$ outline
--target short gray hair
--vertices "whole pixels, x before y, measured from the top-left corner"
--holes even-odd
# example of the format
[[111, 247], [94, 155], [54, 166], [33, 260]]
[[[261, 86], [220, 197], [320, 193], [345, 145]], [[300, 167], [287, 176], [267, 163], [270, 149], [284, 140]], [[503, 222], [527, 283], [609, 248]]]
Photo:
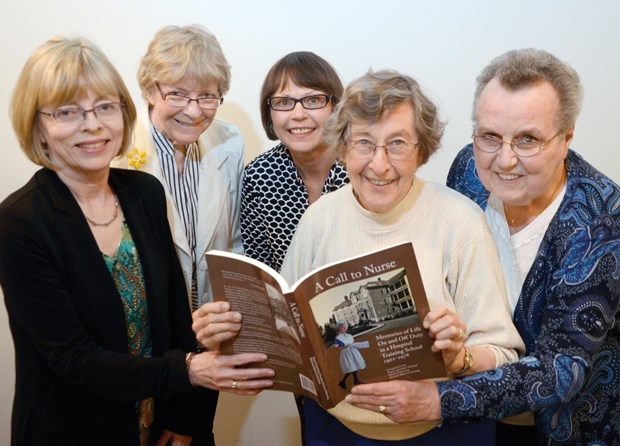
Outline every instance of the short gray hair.
[[383, 70], [375, 72], [369, 70], [367, 74], [351, 82], [345, 89], [342, 100], [327, 120], [324, 137], [327, 144], [342, 159], [345, 151], [344, 136], [353, 121], [362, 121], [372, 123], [378, 123], [386, 113], [400, 105], [408, 103], [412, 105], [414, 112], [414, 123], [419, 138], [418, 145], [418, 161], [419, 165], [426, 163], [431, 155], [439, 149], [445, 126], [445, 122], [440, 120], [437, 107], [423, 92], [419, 84], [412, 78], [392, 70]]
[[569, 65], [546, 51], [531, 48], [508, 51], [494, 59], [484, 68], [476, 80], [476, 90], [473, 106], [472, 117], [473, 123], [477, 122], [477, 109], [478, 101], [483, 90], [490, 81], [496, 77], [504, 88], [513, 91], [533, 86], [542, 82], [549, 82], [558, 94], [560, 106], [560, 131], [564, 133], [574, 126], [581, 109], [583, 97], [583, 89], [577, 72]]

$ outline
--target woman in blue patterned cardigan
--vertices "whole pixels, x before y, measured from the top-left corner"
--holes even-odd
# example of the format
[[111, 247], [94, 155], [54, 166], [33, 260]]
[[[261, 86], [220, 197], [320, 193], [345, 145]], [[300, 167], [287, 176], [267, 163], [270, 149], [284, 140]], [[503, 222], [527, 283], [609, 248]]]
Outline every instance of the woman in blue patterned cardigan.
[[[514, 322], [526, 345], [526, 354], [517, 362], [486, 372], [443, 383], [419, 383], [415, 408], [410, 405], [409, 417], [398, 421], [441, 420], [445, 422], [463, 417], [504, 419], [498, 424], [497, 445], [534, 444], [620, 445], [620, 312], [620, 187], [569, 148], [582, 98], [582, 88], [577, 74], [571, 67], [544, 51], [528, 49], [507, 52], [490, 63], [478, 77], [474, 108], [474, 141], [459, 153], [448, 175], [448, 185], [472, 199], [484, 209], [499, 250], [510, 296]], [[355, 388], [349, 402], [361, 405], [388, 405], [373, 396], [373, 384]]]

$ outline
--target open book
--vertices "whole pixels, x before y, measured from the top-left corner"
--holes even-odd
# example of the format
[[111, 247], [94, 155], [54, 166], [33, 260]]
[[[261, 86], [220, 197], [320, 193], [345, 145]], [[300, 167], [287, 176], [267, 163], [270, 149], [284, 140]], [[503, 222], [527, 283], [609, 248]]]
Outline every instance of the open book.
[[400, 379], [410, 380], [445, 377], [446, 373], [441, 354], [431, 352], [432, 340], [421, 324], [429, 309], [412, 244], [405, 243], [326, 265], [304, 276], [291, 286], [274, 270], [258, 261], [237, 254], [213, 250], [206, 254], [214, 297], [230, 302], [231, 309], [243, 314], [242, 328], [236, 338], [221, 345], [223, 353], [263, 352], [270, 358], [264, 366], [276, 370], [274, 390], [290, 391], [310, 397], [326, 408], [332, 407], [342, 400], [354, 384]]

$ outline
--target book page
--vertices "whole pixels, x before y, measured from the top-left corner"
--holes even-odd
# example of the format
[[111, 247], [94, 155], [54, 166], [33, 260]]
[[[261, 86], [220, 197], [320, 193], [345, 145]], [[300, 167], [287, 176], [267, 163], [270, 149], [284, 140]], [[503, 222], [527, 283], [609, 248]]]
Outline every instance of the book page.
[[245, 257], [228, 253], [222, 255], [216, 251], [211, 251], [207, 256], [213, 292], [216, 300], [225, 300], [229, 302], [232, 310], [243, 314], [242, 327], [238, 335], [233, 340], [222, 344], [222, 353], [229, 354], [251, 352], [265, 353], [268, 357], [268, 361], [258, 366], [273, 368], [276, 372], [274, 390], [282, 390], [305, 394], [315, 398], [318, 392], [315, 375], [309, 368], [307, 351], [311, 348], [294, 300], [290, 302], [286, 294], [282, 292], [281, 285], [268, 269]]

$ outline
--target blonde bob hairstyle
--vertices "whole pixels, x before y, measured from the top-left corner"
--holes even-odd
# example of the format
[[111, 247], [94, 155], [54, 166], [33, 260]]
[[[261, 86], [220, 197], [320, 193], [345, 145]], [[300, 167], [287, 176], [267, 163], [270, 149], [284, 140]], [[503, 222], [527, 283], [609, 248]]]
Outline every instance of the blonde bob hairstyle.
[[70, 38], [56, 37], [49, 40], [33, 52], [25, 64], [14, 88], [11, 105], [11, 116], [12, 124], [21, 148], [32, 162], [51, 169], [55, 168], [48, 155], [46, 144], [40, 140], [40, 116], [38, 112], [43, 107], [54, 109], [71, 102], [91, 89], [98, 97], [117, 97], [123, 105], [123, 139], [119, 155], [124, 154], [131, 142], [133, 127], [136, 117], [136, 109], [128, 91], [120, 75], [102, 51], [89, 41], [81, 37]]
[[223, 96], [229, 91], [231, 79], [230, 67], [218, 41], [212, 33], [199, 25], [192, 25], [184, 27], [170, 26], [164, 27], [158, 31], [149, 45], [146, 53], [142, 59], [138, 72], [138, 82], [145, 100], [157, 84], [174, 84], [184, 79], [189, 79], [206, 83], [217, 82], [219, 95]]
[[339, 159], [343, 161], [346, 148], [344, 141], [350, 126], [353, 122], [365, 122], [371, 124], [377, 124], [391, 110], [403, 104], [411, 104], [414, 112], [414, 123], [418, 138], [418, 164], [422, 165], [427, 162], [429, 158], [439, 147], [446, 123], [439, 119], [437, 107], [422, 91], [418, 83], [412, 78], [392, 70], [383, 70], [375, 72], [370, 69], [367, 74], [351, 82], [345, 89], [342, 99], [327, 121], [324, 136], [326, 142], [331, 149], [335, 151]]

